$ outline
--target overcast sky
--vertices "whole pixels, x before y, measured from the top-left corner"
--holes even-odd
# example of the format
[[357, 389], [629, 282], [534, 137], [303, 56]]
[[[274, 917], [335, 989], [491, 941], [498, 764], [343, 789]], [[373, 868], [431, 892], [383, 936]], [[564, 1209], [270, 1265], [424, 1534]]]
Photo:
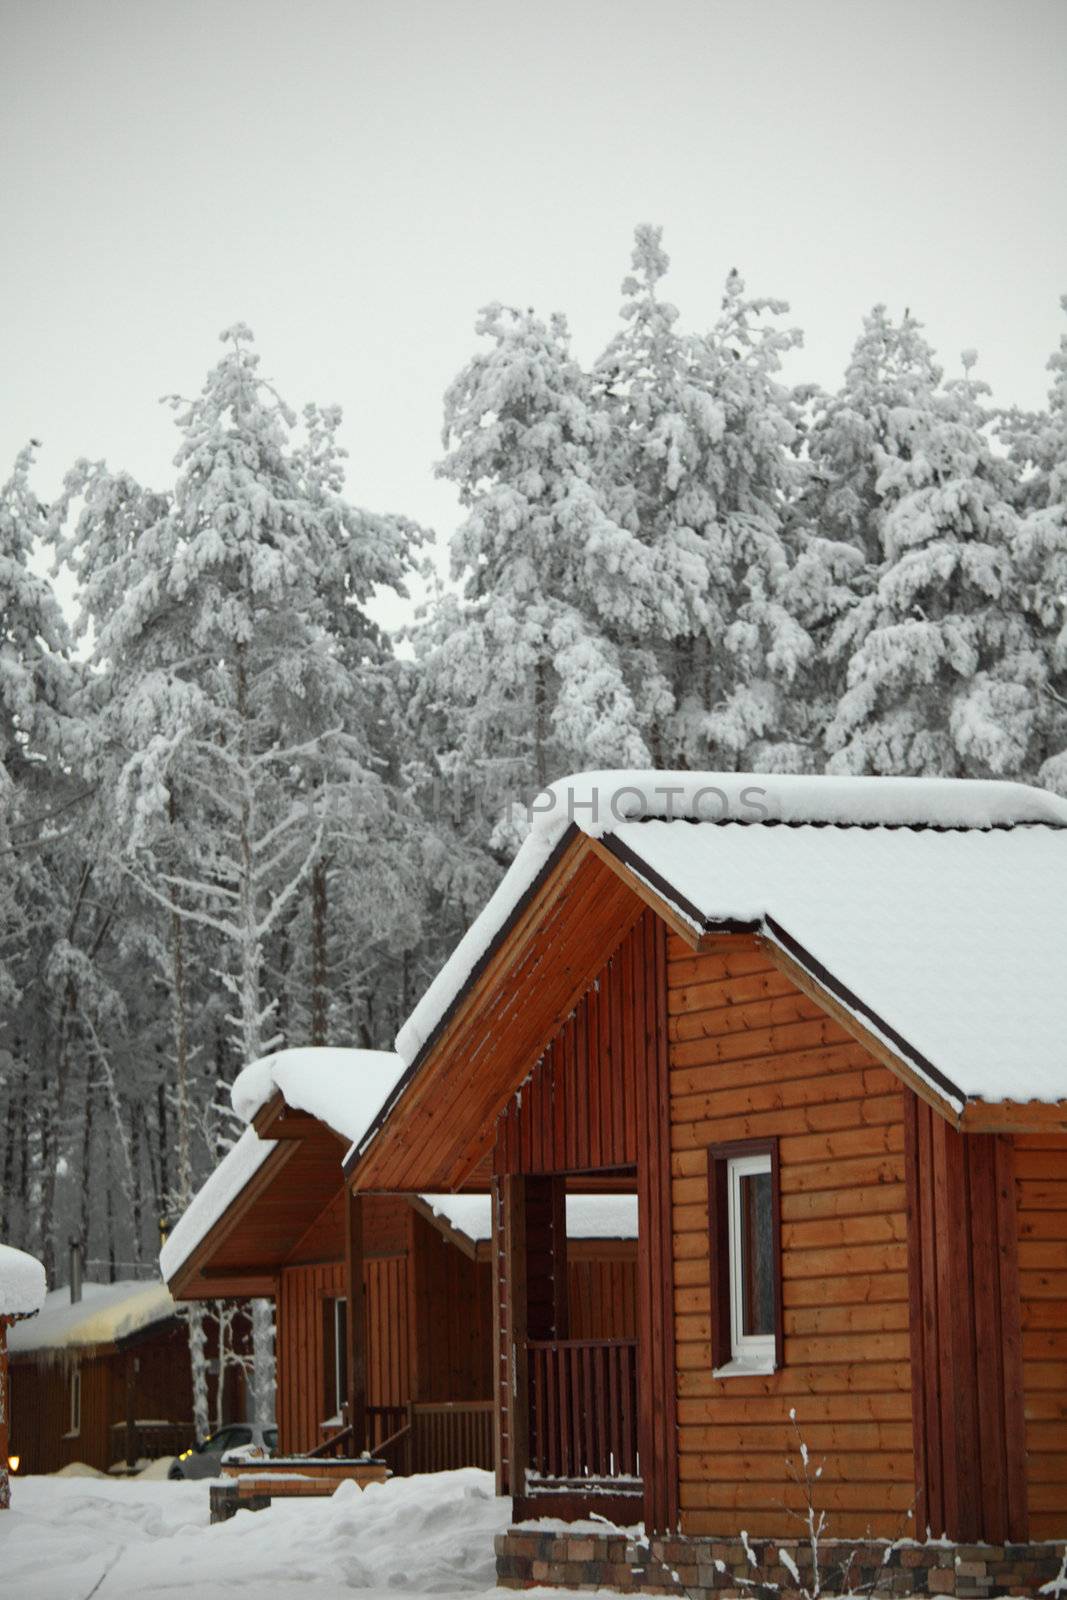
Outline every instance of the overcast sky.
[[0, 0], [0, 364], [0, 472], [30, 434], [43, 440], [38, 489], [48, 495], [75, 455], [104, 456], [159, 486], [170, 481], [176, 431], [159, 395], [198, 389], [227, 323], [242, 318], [254, 328], [264, 365], [291, 403], [340, 401], [354, 501], [410, 514], [447, 537], [457, 520], [453, 491], [435, 478], [443, 390], [473, 349], [473, 315], [489, 299], [567, 312], [581, 357], [591, 357], [613, 331], [635, 222], [662, 222], [673, 265], [667, 288], [690, 327], [711, 322], [727, 270], [736, 265], [752, 290], [787, 297], [807, 342], [791, 373], [835, 386], [865, 310], [880, 299], [920, 315], [948, 367], [971, 345], [999, 400], [1036, 406], [1048, 390], [1044, 364], [1067, 324], [1057, 300], [1067, 288], [1067, 4], [1062, 0], [643, 0], [288, 0]]

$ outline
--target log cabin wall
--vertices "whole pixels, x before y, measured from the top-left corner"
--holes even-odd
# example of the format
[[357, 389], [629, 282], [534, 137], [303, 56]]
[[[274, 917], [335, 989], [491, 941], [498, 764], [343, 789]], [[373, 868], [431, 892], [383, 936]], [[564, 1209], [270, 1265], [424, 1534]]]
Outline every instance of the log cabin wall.
[[1051, 1135], [1015, 1135], [1013, 1145], [1018, 1231], [1018, 1259], [1021, 1305], [1022, 1381], [1027, 1456], [1026, 1465], [1030, 1539], [1062, 1538], [1067, 1524], [1067, 1137]]
[[[791, 1528], [780, 1506], [800, 1506], [801, 1497], [785, 1475], [785, 1457], [796, 1454], [788, 1417], [792, 1407], [815, 1460], [826, 1462], [818, 1491], [833, 1537], [911, 1532], [906, 1515], [915, 1498], [909, 1330], [903, 1090], [899, 1081], [777, 969], [753, 939], [738, 935], [723, 952], [696, 955], [677, 936], [667, 940], [674, 1279], [681, 1528], [690, 1534], [782, 1534]], [[773, 1375], [715, 1379], [711, 1360], [707, 1150], [712, 1143], [775, 1136], [779, 1139], [785, 1366]]]

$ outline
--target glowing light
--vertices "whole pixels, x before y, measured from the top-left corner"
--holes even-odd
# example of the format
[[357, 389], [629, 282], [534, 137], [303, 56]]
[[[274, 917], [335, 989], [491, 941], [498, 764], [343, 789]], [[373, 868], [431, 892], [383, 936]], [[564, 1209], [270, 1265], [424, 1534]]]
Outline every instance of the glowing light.
[[20, 1455], [14, 1454], [8, 1456], [8, 1468], [12, 1473], [17, 1472], [20, 1464]]

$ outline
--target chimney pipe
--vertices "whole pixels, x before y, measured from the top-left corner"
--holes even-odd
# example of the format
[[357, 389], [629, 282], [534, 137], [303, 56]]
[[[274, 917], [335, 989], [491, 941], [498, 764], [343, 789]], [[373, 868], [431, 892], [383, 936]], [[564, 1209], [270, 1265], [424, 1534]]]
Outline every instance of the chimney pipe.
[[69, 1264], [70, 1304], [80, 1303], [82, 1297], [82, 1261], [80, 1241], [72, 1235], [69, 1241], [70, 1251]]

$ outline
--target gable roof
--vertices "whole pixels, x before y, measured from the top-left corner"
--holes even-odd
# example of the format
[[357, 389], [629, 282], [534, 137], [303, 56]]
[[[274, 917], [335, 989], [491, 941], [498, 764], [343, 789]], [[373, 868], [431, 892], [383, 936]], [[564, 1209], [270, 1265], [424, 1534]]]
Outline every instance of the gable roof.
[[[271, 1293], [270, 1272], [342, 1185], [344, 1145], [365, 1133], [388, 1090], [399, 1080], [403, 1065], [399, 1057], [387, 1052], [310, 1047], [275, 1053], [242, 1070], [230, 1091], [235, 1111], [250, 1123], [205, 1181], [162, 1245], [159, 1259], [162, 1276], [181, 1295], [189, 1290], [195, 1266], [211, 1257], [196, 1291], [201, 1297], [213, 1293]], [[636, 1198], [624, 1194], [569, 1196], [567, 1225], [576, 1238], [636, 1238]], [[421, 1203], [425, 1214], [474, 1246], [491, 1238], [491, 1202], [488, 1193], [428, 1194], [406, 1196]], [[255, 1207], [272, 1223], [256, 1227]], [[220, 1273], [236, 1273], [230, 1288]]]
[[111, 1347], [120, 1341], [175, 1317], [177, 1308], [165, 1285], [159, 1281], [122, 1280], [107, 1284], [85, 1281], [82, 1286], [82, 1299], [71, 1304], [69, 1288], [61, 1287], [48, 1292], [38, 1315], [15, 1325], [8, 1332], [8, 1349], [12, 1356], [29, 1353], [86, 1350], [96, 1347]]
[[[408, 1070], [359, 1146], [360, 1184], [416, 1173], [431, 1136], [452, 1143], [421, 1175], [457, 1184], [480, 1140], [463, 1154], [430, 1096], [451, 1098], [470, 1125], [499, 1111], [499, 1095], [476, 1085], [474, 1067], [488, 1033], [499, 1056], [501, 1026], [514, 1024], [521, 989], [527, 1026], [515, 1033], [513, 1065], [521, 1082], [538, 1028], [542, 1047], [591, 977], [589, 945], [599, 937], [601, 961], [626, 930], [623, 905], [605, 885], [604, 868], [629, 889], [630, 903], [648, 903], [695, 948], [729, 932], [757, 932], [795, 977], [949, 1118], [972, 1117], [975, 1102], [1067, 1102], [1067, 1004], [1056, 958], [1067, 944], [1067, 803], [1044, 791], [1004, 782], [620, 772], [586, 774], [560, 782], [539, 799], [530, 834], [503, 881], [397, 1036]], [[405, 1107], [404, 1159], [382, 1161], [373, 1146]], [[450, 1054], [465, 1061], [431, 1088], [420, 1079], [427, 1063]]]
[[969, 1099], [1056, 1102], [1067, 1098], [1067, 829], [1043, 827], [983, 831], [648, 822], [622, 824], [611, 841], [624, 861], [702, 932], [739, 924], [764, 933], [824, 983], [853, 1014], [896, 1050], [962, 1111]]

